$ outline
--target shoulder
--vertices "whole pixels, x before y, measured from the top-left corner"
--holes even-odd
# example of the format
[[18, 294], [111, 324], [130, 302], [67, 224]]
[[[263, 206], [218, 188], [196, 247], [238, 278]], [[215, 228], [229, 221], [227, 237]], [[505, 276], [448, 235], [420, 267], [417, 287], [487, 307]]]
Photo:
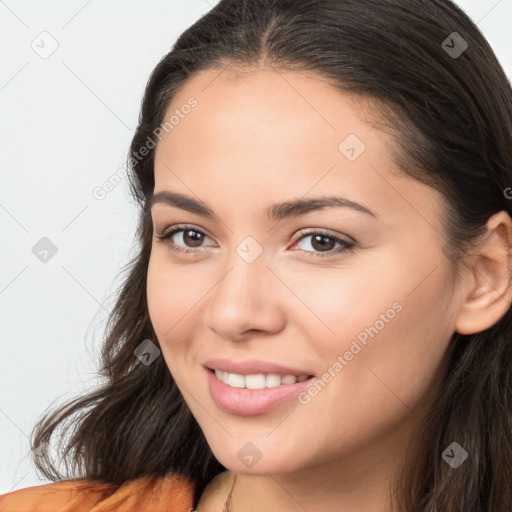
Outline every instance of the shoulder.
[[116, 487], [111, 485], [79, 479], [80, 480], [70, 480], [59, 482], [24, 488], [6, 494], [0, 495], [0, 511], [3, 512], [44, 512], [48, 511], [57, 512], [72, 504], [77, 512], [87, 511], [86, 504], [90, 509], [107, 496], [115, 492]]
[[120, 485], [109, 484], [82, 479], [69, 480], [20, 489], [0, 496], [0, 512], [135, 512], [189, 512], [193, 507], [194, 483], [186, 477], [174, 474], [170, 474], [164, 477], [144, 477], [126, 482]]

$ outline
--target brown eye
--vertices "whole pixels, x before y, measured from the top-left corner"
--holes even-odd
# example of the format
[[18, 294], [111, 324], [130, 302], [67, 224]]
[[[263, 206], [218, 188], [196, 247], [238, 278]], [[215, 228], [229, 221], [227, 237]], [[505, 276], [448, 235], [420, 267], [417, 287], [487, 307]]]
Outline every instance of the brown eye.
[[188, 230], [183, 232], [183, 240], [185, 244], [186, 245], [192, 247], [199, 247], [201, 244], [203, 240], [204, 236], [203, 234], [197, 231], [192, 230]]
[[[320, 257], [340, 255], [340, 254], [347, 253], [355, 247], [355, 243], [327, 232], [320, 231], [302, 232], [301, 230], [302, 237], [298, 239], [294, 245], [301, 245], [305, 240], [310, 239], [309, 244], [303, 244], [302, 252], [304, 252], [309, 257], [319, 256]], [[313, 251], [305, 249], [304, 246], [310, 246], [313, 250]], [[340, 247], [336, 248], [337, 243]]]
[[187, 253], [195, 253], [199, 252], [204, 240], [210, 238], [201, 231], [196, 229], [192, 229], [192, 226], [186, 226], [176, 226], [160, 235], [155, 235], [159, 242], [165, 243], [171, 251]]
[[319, 251], [325, 251], [332, 250], [335, 244], [336, 243], [332, 237], [328, 237], [323, 235], [316, 235], [312, 237], [311, 246], [315, 249]]

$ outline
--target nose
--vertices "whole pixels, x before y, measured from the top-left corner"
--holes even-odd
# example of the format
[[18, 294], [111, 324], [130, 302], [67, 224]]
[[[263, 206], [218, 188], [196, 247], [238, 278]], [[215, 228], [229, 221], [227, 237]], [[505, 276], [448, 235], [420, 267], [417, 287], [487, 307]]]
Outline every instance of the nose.
[[269, 267], [264, 252], [251, 262], [234, 251], [226, 260], [221, 277], [211, 291], [210, 299], [206, 311], [206, 325], [220, 337], [235, 341], [254, 337], [256, 331], [261, 334], [275, 334], [284, 328], [284, 309], [281, 300], [283, 296], [283, 285]]

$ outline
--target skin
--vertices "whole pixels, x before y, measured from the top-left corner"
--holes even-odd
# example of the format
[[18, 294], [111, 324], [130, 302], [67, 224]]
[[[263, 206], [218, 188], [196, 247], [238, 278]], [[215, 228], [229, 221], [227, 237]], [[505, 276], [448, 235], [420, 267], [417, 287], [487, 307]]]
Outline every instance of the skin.
[[[475, 333], [494, 325], [508, 309], [511, 299], [505, 288], [510, 267], [507, 250], [512, 240], [512, 222], [504, 211], [489, 220], [489, 238], [470, 258], [471, 268], [458, 283], [442, 249], [445, 242], [441, 220], [443, 197], [436, 191], [398, 172], [390, 156], [391, 139], [362, 117], [353, 99], [317, 76], [259, 68], [236, 75], [231, 71], [207, 70], [190, 79], [173, 99], [165, 119], [194, 95], [199, 105], [157, 144], [155, 159], [155, 193], [168, 189], [202, 200], [217, 214], [213, 220], [163, 204], [156, 204], [151, 212], [156, 236], [178, 223], [191, 224], [205, 236], [199, 245], [177, 232], [172, 239], [179, 247], [196, 248], [197, 254], [176, 254], [154, 239], [148, 271], [148, 308], [166, 363], [217, 459], [230, 470], [218, 476], [206, 489], [197, 508], [198, 512], [221, 511], [236, 472], [237, 479], [232, 496], [232, 511], [389, 511], [389, 486], [403, 462], [407, 444], [435, 396], [446, 368], [446, 350], [453, 332]], [[319, 378], [342, 356], [365, 327], [373, 326], [397, 302], [402, 307], [373, 338], [305, 405], [294, 399], [268, 413], [246, 418], [220, 410], [209, 393], [202, 364], [209, 358], [221, 356], [236, 359], [256, 358], [309, 369]], [[296, 218], [268, 221], [265, 211], [273, 203], [324, 195], [344, 196], [373, 210], [375, 217], [347, 208], [325, 208]], [[324, 249], [307, 236], [301, 239], [300, 229], [314, 233], [315, 227], [355, 242], [355, 247], [347, 253], [336, 253], [339, 244], [333, 242]], [[337, 147], [351, 132], [364, 142], [366, 149], [355, 161], [349, 161]], [[235, 252], [239, 242], [251, 235], [264, 251], [253, 263], [248, 263]], [[250, 469], [236, 455], [247, 442], [253, 443], [263, 455]]]

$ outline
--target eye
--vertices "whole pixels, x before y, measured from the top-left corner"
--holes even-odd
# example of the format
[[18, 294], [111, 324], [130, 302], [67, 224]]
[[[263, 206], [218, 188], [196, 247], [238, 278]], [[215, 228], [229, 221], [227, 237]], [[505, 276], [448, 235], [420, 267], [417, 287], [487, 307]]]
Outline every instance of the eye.
[[[303, 236], [296, 241], [294, 245], [295, 245], [309, 238], [311, 238], [310, 242], [305, 246], [313, 247], [314, 251], [305, 250], [307, 257], [313, 257], [317, 256], [321, 257], [332, 256], [338, 254], [343, 254], [349, 252], [355, 247], [355, 243], [334, 235], [326, 231], [320, 230], [315, 230], [317, 231], [300, 232]], [[337, 243], [341, 246], [334, 250], [333, 249]]]
[[[323, 230], [311, 231], [307, 232], [301, 231], [301, 237], [295, 241], [294, 246], [309, 238], [312, 238], [308, 245], [314, 250], [301, 249], [309, 257], [323, 257], [346, 253], [350, 251], [355, 247], [355, 243], [342, 238]], [[189, 225], [177, 225], [160, 235], [155, 235], [159, 243], [165, 243], [171, 251], [182, 253], [196, 253], [201, 252], [201, 245], [204, 240], [210, 238], [195, 226]], [[181, 242], [185, 247], [172, 241], [172, 238], [178, 234], [180, 235]], [[340, 246], [335, 250], [333, 250], [336, 244]]]
[[[208, 238], [205, 234], [194, 226], [186, 225], [177, 225], [172, 229], [165, 232], [161, 235], [155, 235], [159, 243], [164, 243], [168, 246], [170, 250], [181, 253], [198, 253], [200, 250], [194, 248], [200, 247], [205, 237]], [[183, 243], [192, 245], [192, 248], [188, 247], [183, 247], [171, 241], [172, 237], [179, 233]]]

